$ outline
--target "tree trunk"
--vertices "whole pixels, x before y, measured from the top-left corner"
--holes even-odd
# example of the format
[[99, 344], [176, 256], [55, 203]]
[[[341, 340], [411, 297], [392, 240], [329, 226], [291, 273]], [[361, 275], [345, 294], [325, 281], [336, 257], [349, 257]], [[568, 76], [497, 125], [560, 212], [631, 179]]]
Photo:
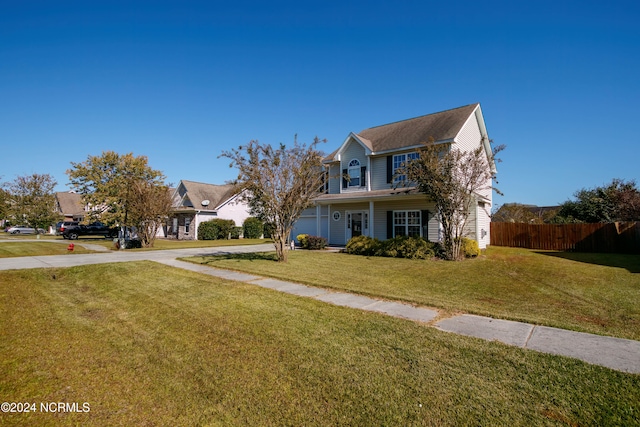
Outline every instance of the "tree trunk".
[[274, 240], [274, 244], [276, 251], [277, 257], [277, 261], [280, 262], [287, 262], [287, 249], [288, 249], [286, 240], [286, 236], [281, 236], [275, 239]]

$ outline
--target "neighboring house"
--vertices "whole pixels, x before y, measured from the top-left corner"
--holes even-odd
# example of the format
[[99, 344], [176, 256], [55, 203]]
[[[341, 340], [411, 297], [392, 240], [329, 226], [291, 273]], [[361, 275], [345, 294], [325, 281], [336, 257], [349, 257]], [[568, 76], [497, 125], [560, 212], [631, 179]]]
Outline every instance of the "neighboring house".
[[62, 215], [64, 221], [82, 221], [87, 211], [86, 206], [82, 199], [82, 195], [76, 193], [72, 191], [67, 192], [58, 192], [55, 194], [56, 206], [56, 211]]
[[[413, 187], [402, 186], [403, 176], [394, 177], [396, 169], [404, 162], [418, 155], [418, 149], [432, 137], [437, 144], [447, 144], [464, 151], [470, 151], [481, 145], [490, 156], [491, 148], [480, 105], [474, 104], [368, 129], [358, 133], [350, 133], [340, 147], [323, 160], [329, 175], [325, 192], [314, 200], [314, 207], [305, 211], [294, 228], [292, 238], [302, 233], [322, 236], [328, 239], [329, 244], [344, 245], [351, 238], [362, 234], [384, 240], [400, 235], [422, 236], [431, 241], [441, 241], [441, 225], [435, 213], [435, 205]], [[490, 216], [493, 192], [489, 189], [477, 195], [467, 225], [467, 235], [478, 241], [480, 248], [485, 248], [490, 242]]]
[[181, 180], [173, 194], [174, 206], [167, 229], [167, 236], [183, 240], [197, 240], [197, 232], [199, 225], [203, 222], [217, 218], [233, 220], [237, 226], [241, 226], [246, 218], [250, 216], [248, 204], [242, 200], [240, 195], [233, 185], [217, 185]]
[[547, 223], [555, 217], [562, 206], [544, 206], [540, 207], [535, 205], [522, 204], [518, 203], [504, 203], [497, 211], [492, 214], [492, 222], [500, 222], [523, 223], [540, 224]]

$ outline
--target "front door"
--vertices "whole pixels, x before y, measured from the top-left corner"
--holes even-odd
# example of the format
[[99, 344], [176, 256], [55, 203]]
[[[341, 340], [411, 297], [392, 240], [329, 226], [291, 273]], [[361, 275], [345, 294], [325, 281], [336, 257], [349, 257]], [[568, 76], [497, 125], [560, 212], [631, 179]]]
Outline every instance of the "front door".
[[352, 213], [351, 216], [351, 225], [352, 233], [351, 237], [354, 237], [362, 235], [362, 213]]
[[364, 235], [368, 235], [368, 214], [365, 212], [359, 211], [351, 212], [347, 212], [347, 222], [346, 226], [347, 228], [346, 233], [347, 241], [353, 237]]

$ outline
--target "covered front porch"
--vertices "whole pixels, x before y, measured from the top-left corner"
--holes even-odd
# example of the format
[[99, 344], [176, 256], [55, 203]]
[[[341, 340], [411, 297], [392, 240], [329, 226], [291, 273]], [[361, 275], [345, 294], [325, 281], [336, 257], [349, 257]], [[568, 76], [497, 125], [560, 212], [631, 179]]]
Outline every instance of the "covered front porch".
[[420, 236], [436, 242], [440, 239], [440, 224], [434, 215], [434, 204], [427, 201], [425, 196], [411, 189], [402, 189], [334, 195], [322, 195], [315, 200], [315, 206], [306, 211], [296, 225], [293, 235], [294, 239], [299, 233], [317, 235], [327, 238], [330, 245], [344, 245], [353, 237], [363, 235], [384, 240], [401, 235]]

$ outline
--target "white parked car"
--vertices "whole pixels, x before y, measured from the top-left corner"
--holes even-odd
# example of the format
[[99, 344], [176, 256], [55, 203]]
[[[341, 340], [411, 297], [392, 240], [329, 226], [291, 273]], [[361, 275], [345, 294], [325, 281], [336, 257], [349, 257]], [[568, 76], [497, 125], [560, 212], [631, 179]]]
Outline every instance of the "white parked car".
[[[34, 228], [23, 226], [13, 226], [6, 230], [6, 231], [11, 234], [35, 234], [36, 232]], [[44, 234], [46, 230], [39, 228], [37, 231], [38, 235], [39, 234]]]

